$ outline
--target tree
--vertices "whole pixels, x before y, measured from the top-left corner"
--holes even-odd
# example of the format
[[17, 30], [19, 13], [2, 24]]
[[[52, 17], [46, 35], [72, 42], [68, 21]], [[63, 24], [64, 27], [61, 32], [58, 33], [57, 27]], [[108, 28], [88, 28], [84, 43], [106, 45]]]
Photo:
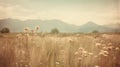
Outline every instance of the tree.
[[99, 33], [99, 31], [95, 30], [93, 30], [92, 33]]
[[60, 31], [56, 28], [55, 28], [51, 30], [51, 33], [56, 34], [60, 33], [58, 32]]
[[0, 32], [3, 33], [10, 33], [10, 29], [8, 28], [3, 28]]

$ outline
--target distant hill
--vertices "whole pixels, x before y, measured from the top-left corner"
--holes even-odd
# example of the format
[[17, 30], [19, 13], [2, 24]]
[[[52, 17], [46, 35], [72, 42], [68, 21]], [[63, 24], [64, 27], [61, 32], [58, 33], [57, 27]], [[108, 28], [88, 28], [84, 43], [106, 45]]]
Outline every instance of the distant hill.
[[30, 29], [34, 29], [36, 25], [37, 26], [40, 26], [40, 30], [38, 31], [43, 32], [49, 32], [52, 30], [50, 29], [56, 28], [61, 32], [69, 33], [80, 32], [93, 32], [91, 31], [96, 30], [100, 32], [107, 32], [115, 30], [114, 29], [114, 28], [103, 25], [99, 25], [94, 23], [95, 22], [88, 22], [85, 24], [78, 26], [71, 24], [69, 24], [60, 20], [43, 20], [45, 21], [41, 20], [29, 20], [23, 21], [15, 19], [1, 19], [0, 22], [0, 29], [5, 28], [3, 27], [7, 27], [10, 28], [11, 32], [22, 32], [25, 27], [29, 27]]
[[90, 21], [88, 22], [87, 23], [80, 26], [79, 27], [79, 31], [82, 32], [91, 32], [95, 30], [99, 31], [100, 32], [108, 32], [112, 31], [112, 29], [105, 26], [100, 25], [93, 23], [95, 22]]
[[103, 25], [109, 28], [112, 28], [114, 32], [120, 32], [120, 23], [115, 23], [113, 24]]
[[49, 32], [52, 30], [50, 29], [56, 28], [61, 32], [77, 32], [78, 30], [77, 31], [78, 28], [79, 27], [71, 24], [68, 24], [62, 21], [58, 20], [44, 20], [46, 21], [38, 20], [30, 20], [22, 21], [14, 19], [3, 19], [1, 20], [0, 21], [0, 29], [1, 29], [5, 27], [11, 28], [9, 29], [13, 32], [22, 32], [24, 28], [29, 27], [30, 29], [34, 29], [36, 25], [37, 26], [40, 26], [40, 32]]

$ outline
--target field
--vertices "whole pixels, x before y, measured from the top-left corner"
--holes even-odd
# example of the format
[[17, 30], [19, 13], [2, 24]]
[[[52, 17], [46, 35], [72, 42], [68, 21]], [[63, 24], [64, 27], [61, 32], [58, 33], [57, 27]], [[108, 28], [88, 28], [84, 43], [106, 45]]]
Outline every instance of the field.
[[41, 34], [19, 33], [15, 34], [9, 33], [11, 34], [0, 34], [0, 67], [120, 67], [120, 34], [80, 34]]

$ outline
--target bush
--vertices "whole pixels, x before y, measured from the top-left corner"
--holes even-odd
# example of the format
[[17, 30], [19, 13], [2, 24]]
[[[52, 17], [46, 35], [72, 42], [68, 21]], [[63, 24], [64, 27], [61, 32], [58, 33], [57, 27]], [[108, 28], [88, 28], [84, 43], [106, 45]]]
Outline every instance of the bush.
[[10, 33], [10, 32], [9, 28], [3, 28], [0, 32], [3, 33]]
[[51, 33], [54, 34], [58, 34], [59, 32], [60, 31], [56, 28], [55, 28], [51, 30]]
[[99, 31], [95, 30], [93, 30], [92, 33], [99, 33]]

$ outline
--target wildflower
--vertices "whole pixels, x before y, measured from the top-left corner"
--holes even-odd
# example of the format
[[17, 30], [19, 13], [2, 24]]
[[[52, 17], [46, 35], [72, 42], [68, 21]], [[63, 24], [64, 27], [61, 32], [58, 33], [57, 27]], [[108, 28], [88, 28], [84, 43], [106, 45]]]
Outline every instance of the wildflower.
[[109, 54], [109, 52], [108, 51], [104, 51], [104, 54]]
[[115, 50], [119, 50], [118, 46], [117, 48], [116, 46]]
[[89, 55], [93, 55], [93, 53], [88, 53]]
[[95, 67], [99, 67], [97, 64]]
[[83, 54], [87, 54], [87, 51], [82, 51]]
[[56, 62], [56, 64], [61, 64], [58, 62]]
[[108, 56], [109, 52], [107, 51], [101, 50], [99, 54], [100, 55], [104, 56]]
[[96, 43], [96, 45], [95, 43], [96, 47], [101, 46], [101, 43]]
[[105, 53], [101, 52], [100, 51], [99, 55], [103, 55]]
[[78, 49], [81, 51], [85, 50], [81, 47]]
[[108, 50], [108, 48], [107, 47], [103, 47], [103, 50]]
[[25, 30], [24, 31], [25, 33], [30, 31], [31, 30], [27, 27], [23, 29]]
[[74, 42], [73, 41], [71, 38], [67, 41], [70, 43]]
[[75, 52], [75, 55], [78, 55], [78, 52]]
[[39, 30], [40, 28], [41, 27], [37, 26], [36, 25], [35, 30]]
[[87, 53], [89, 52], [86, 51], [82, 51], [83, 56], [86, 57], [87, 57]]

